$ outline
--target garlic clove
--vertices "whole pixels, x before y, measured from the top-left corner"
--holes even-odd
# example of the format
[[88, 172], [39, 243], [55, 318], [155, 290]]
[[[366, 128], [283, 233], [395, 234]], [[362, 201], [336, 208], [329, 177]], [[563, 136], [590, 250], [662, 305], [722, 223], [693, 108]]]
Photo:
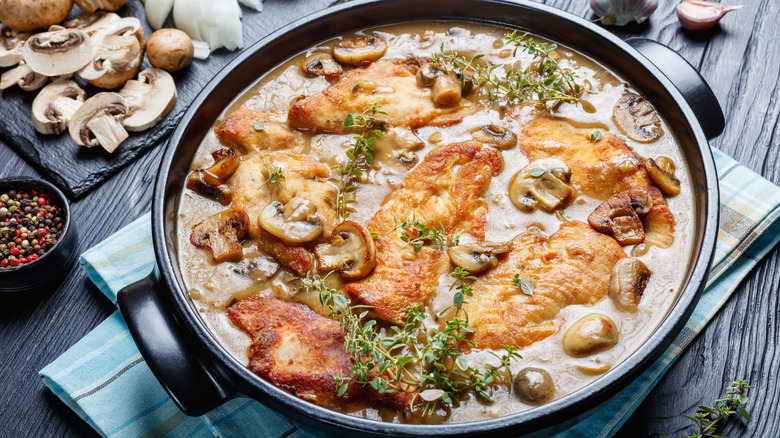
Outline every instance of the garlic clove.
[[713, 27], [726, 13], [743, 7], [742, 5], [738, 6], [730, 6], [719, 3], [708, 1], [689, 0], [682, 3], [677, 6], [676, 11], [679, 20], [683, 28], [693, 31], [702, 31]]
[[605, 25], [613, 25], [622, 26], [634, 21], [638, 23], [642, 23], [654, 12], [658, 5], [658, 0], [590, 0], [590, 4], [592, 9], [600, 19], [601, 23]]

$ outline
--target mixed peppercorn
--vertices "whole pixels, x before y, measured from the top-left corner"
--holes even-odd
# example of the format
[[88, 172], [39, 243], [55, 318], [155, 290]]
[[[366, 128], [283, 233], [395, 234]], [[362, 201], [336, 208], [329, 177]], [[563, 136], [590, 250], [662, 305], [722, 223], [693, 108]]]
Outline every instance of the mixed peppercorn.
[[13, 190], [0, 195], [0, 268], [14, 267], [35, 261], [57, 243], [64, 230], [65, 220], [62, 208], [52, 205], [48, 197], [33, 190], [29, 193]]

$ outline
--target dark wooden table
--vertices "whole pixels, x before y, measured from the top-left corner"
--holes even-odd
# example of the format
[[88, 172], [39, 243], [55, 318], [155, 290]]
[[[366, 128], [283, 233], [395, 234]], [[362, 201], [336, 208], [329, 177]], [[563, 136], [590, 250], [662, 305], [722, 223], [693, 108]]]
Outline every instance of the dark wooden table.
[[[780, 404], [780, 346], [778, 330], [780, 311], [780, 252], [776, 247], [746, 280], [694, 344], [688, 349], [618, 434], [627, 437], [691, 434], [694, 428], [680, 414], [692, 414], [700, 403], [711, 403], [722, 395], [729, 381], [742, 377], [757, 387], [751, 394], [749, 407], [753, 422], [729, 421], [722, 431], [722, 436], [780, 437], [780, 419], [773, 407]], [[780, 63], [780, 45], [776, 43], [780, 2], [773, 0], [724, 0], [728, 4], [744, 3], [746, 8], [728, 15], [716, 29], [695, 35], [680, 28], [673, 8], [679, 1], [659, 0], [661, 4], [648, 23], [613, 30], [622, 37], [641, 35], [669, 45], [697, 67], [715, 91], [726, 113], [727, 128], [712, 144], [773, 182], [780, 185]], [[38, 296], [4, 297], [0, 312], [0, 404], [0, 437], [92, 436], [96, 434], [44, 386], [37, 373], [111, 314], [115, 307], [93, 286], [79, 266], [75, 264], [63, 282]], [[79, 252], [83, 252], [150, 209], [152, 187], [163, 150], [158, 146], [71, 206], [80, 234]], [[0, 141], [0, 176], [37, 175], [33, 168]], [[592, 19], [587, 0], [548, 0], [543, 3]], [[268, 6], [280, 2], [293, 20], [311, 11], [313, 6], [306, 0], [267, 0]]]

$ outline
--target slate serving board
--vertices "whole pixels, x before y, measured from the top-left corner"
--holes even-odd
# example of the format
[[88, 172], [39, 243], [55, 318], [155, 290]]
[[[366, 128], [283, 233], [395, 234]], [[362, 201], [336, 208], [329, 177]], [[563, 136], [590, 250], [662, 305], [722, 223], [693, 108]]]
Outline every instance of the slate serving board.
[[[27, 92], [15, 87], [0, 92], [0, 138], [23, 157], [45, 177], [73, 198], [81, 197], [139, 156], [154, 147], [164, 147], [166, 139], [179, 121], [187, 107], [201, 90], [239, 51], [229, 52], [222, 49], [212, 53], [205, 61], [195, 60], [188, 68], [172, 74], [177, 85], [178, 99], [174, 108], [166, 118], [149, 130], [138, 133], [130, 133], [130, 137], [111, 155], [100, 147], [90, 148], [79, 147], [72, 141], [67, 131], [57, 136], [46, 136], [35, 132], [32, 122], [31, 107], [37, 91]], [[304, 9], [300, 3], [279, 0], [267, 0], [261, 13], [244, 8], [242, 17], [244, 46], [248, 47], [276, 29], [310, 13], [344, 1], [324, 0], [308, 0]], [[130, 0], [117, 13], [122, 16], [134, 16], [141, 19], [147, 39], [152, 32], [145, 21], [143, 5], [137, 0]], [[79, 77], [79, 81], [90, 96], [104, 90], [85, 85]], [[145, 58], [142, 69], [151, 67]], [[69, 19], [79, 11], [76, 6]]]

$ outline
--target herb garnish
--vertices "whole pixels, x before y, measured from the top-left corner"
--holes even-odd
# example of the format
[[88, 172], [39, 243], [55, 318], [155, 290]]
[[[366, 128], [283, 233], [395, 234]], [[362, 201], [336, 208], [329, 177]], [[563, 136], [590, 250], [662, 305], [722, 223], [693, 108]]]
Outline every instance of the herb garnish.
[[257, 131], [264, 131], [266, 130], [266, 126], [263, 122], [259, 121], [256, 121], [252, 123], [253, 128]]
[[281, 189], [280, 185], [280, 181], [286, 181], [282, 168], [271, 164], [271, 168], [274, 170], [269, 169], [268, 165], [263, 162], [263, 167], [265, 168], [269, 175], [266, 181], [264, 181], [259, 187], [263, 187], [266, 183], [271, 182], [277, 185], [277, 189]]
[[353, 138], [353, 145], [345, 152], [347, 159], [344, 163], [333, 167], [340, 172], [340, 178], [332, 178], [328, 180], [336, 185], [338, 190], [336, 199], [331, 201], [334, 205], [340, 218], [345, 221], [351, 214], [350, 205], [356, 201], [351, 195], [357, 188], [353, 183], [364, 174], [362, 170], [372, 165], [373, 161], [374, 143], [386, 134], [376, 127], [376, 114], [382, 114], [387, 115], [387, 113], [380, 110], [381, 106], [376, 103], [371, 103], [363, 113], [355, 117], [350, 114], [346, 115], [343, 124], [347, 130], [358, 129], [361, 133]]
[[415, 253], [419, 252], [426, 241], [432, 244], [442, 251], [445, 246], [450, 246], [457, 245], [460, 236], [457, 232], [447, 235], [443, 224], [440, 221], [440, 229], [431, 228], [420, 222], [412, 216], [411, 220], [405, 220], [399, 225], [395, 216], [394, 219], [396, 225], [394, 229], [399, 229], [403, 230], [399, 234], [399, 238], [408, 245], [411, 245]]
[[530, 296], [533, 296], [535, 287], [533, 283], [529, 280], [525, 278], [520, 278], [520, 274], [515, 274], [513, 278], [513, 283], [519, 288], [520, 288], [523, 293]]
[[538, 62], [538, 72], [532, 70], [530, 66], [520, 71], [509, 69], [497, 71], [503, 64], [487, 65], [480, 61], [485, 54], [478, 54], [469, 59], [452, 52], [448, 54], [443, 53], [443, 44], [439, 53], [432, 54], [432, 60], [439, 68], [455, 70], [463, 85], [468, 80], [485, 91], [489, 100], [511, 104], [527, 102], [538, 104], [549, 104], [553, 107], [562, 102], [578, 102], [583, 92], [594, 93], [576, 82], [578, 75], [559, 66], [560, 58], [553, 56], [557, 45], [553, 43], [538, 43], [524, 34], [518, 37], [517, 32], [512, 32], [503, 39], [515, 46], [514, 56], [520, 49], [533, 56]]
[[546, 171], [545, 169], [537, 167], [533, 168], [529, 171], [528, 176], [534, 177], [537, 178], [543, 176]]
[[592, 133], [588, 137], [590, 141], [595, 143], [603, 138], [601, 132], [597, 130]]
[[698, 406], [698, 412], [691, 416], [687, 415], [683, 415], [683, 417], [693, 422], [699, 429], [698, 433], [682, 436], [677, 438], [689, 438], [720, 437], [716, 433], [718, 424], [720, 423], [731, 415], [738, 413], [747, 421], [751, 421], [751, 417], [747, 411], [743, 406], [748, 403], [747, 391], [755, 386], [749, 386], [747, 381], [743, 380], [736, 380], [727, 389], [726, 397], [716, 400], [716, 405], [711, 407], [704, 405]]

